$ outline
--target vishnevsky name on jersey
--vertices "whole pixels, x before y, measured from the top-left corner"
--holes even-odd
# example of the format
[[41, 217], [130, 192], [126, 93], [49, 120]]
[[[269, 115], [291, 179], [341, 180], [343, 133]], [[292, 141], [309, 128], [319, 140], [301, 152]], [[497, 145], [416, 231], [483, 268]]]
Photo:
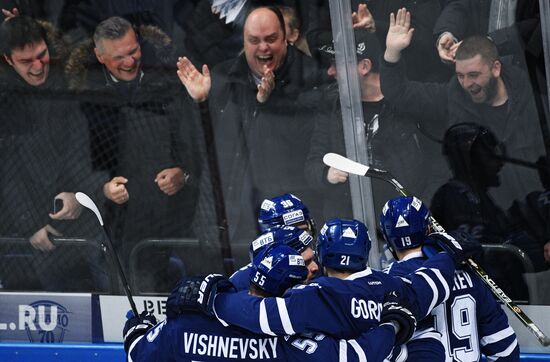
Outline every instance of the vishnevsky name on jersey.
[[184, 332], [184, 349], [186, 354], [202, 355], [220, 358], [237, 359], [271, 359], [277, 357], [277, 337], [267, 338], [245, 338], [227, 337], [212, 335]]

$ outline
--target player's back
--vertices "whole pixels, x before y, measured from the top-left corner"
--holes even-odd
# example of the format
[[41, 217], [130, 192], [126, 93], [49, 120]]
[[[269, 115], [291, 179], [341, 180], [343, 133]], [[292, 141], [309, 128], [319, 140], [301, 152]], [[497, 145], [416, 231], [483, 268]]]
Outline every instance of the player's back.
[[[407, 356], [407, 361], [423, 361], [427, 360], [436, 361], [442, 361], [445, 357], [445, 350], [441, 340], [441, 334], [435, 330], [435, 316], [433, 311], [431, 314], [418, 322], [417, 329], [410, 341], [405, 345], [396, 347], [392, 354], [392, 360], [400, 360], [398, 356]], [[395, 276], [405, 276], [421, 267], [426, 260], [423, 256], [422, 252], [415, 252], [410, 254], [402, 260], [394, 262], [385, 269], [384, 272]]]
[[294, 287], [281, 298], [261, 298], [250, 296], [247, 292], [217, 294], [215, 301], [215, 312], [217, 317], [230, 324], [240, 326], [254, 332], [275, 335], [292, 335], [298, 333], [326, 333], [339, 338], [351, 338], [371, 327], [378, 321], [385, 294], [394, 291], [399, 293], [417, 319], [422, 319], [439, 303], [447, 297], [454, 266], [452, 259], [447, 254], [443, 253], [429, 259], [422, 269], [404, 278], [394, 277], [369, 268], [353, 274], [345, 279], [322, 277], [307, 285]]
[[129, 354], [133, 361], [177, 361], [188, 362], [200, 360], [205, 362], [230, 360], [249, 361], [263, 360], [268, 361], [279, 361], [282, 354], [280, 346], [281, 342], [277, 337], [254, 334], [237, 328], [225, 328], [216, 320], [199, 313], [188, 312], [176, 318], [161, 322], [130, 347]]
[[367, 360], [371, 361], [382, 361], [392, 348], [394, 339], [394, 329], [388, 325], [373, 329], [352, 340], [338, 340], [321, 334], [278, 337], [254, 334], [235, 327], [225, 328], [216, 320], [199, 313], [188, 312], [176, 318], [161, 322], [146, 334], [134, 341], [129, 349], [129, 360], [136, 362], [176, 361], [181, 362], [199, 361], [204, 362], [216, 362], [232, 360], [245, 361], [270, 361], [327, 362], [343, 359], [350, 362]]
[[[341, 279], [330, 277], [322, 277], [315, 279], [313, 283], [295, 287], [283, 298], [287, 302], [286, 309], [289, 314], [289, 318], [298, 330], [304, 330], [329, 333], [340, 338], [351, 338], [377, 325], [379, 321], [385, 295], [392, 291], [399, 291], [401, 287], [401, 282], [378, 271], [368, 268], [363, 271], [355, 273], [345, 279]], [[280, 315], [281, 311], [276, 304], [266, 299], [266, 309], [269, 315], [270, 311], [279, 314], [282, 322], [284, 316]], [[324, 317], [312, 319], [311, 315]], [[273, 318], [276, 324], [279, 318]], [[327, 309], [332, 311], [327, 313]]]
[[433, 310], [436, 317], [436, 328], [441, 333], [446, 351], [446, 361], [480, 361], [482, 353], [493, 360], [498, 357], [498, 361], [519, 361], [519, 346], [514, 332], [508, 323], [506, 315], [489, 290], [474, 273], [463, 269], [455, 270], [454, 282], [449, 299]]

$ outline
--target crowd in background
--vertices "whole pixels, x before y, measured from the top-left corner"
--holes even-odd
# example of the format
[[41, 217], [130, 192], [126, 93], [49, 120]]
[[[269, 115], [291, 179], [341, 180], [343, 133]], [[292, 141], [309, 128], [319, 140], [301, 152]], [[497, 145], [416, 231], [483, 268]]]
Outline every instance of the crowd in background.
[[[143, 292], [167, 292], [182, 273], [195, 274], [222, 269], [229, 258], [246, 258], [249, 244], [258, 235], [257, 216], [262, 200], [288, 192], [300, 196], [320, 225], [332, 217], [352, 218], [350, 190], [347, 174], [324, 165], [321, 159], [326, 152], [346, 153], [332, 30], [328, 1], [226, 1], [110, 1], [0, 1], [5, 19], [0, 28], [0, 159], [2, 263], [0, 278], [4, 290], [109, 291], [109, 271], [100, 242], [103, 233], [94, 216], [77, 203], [74, 193], [85, 191], [98, 205], [125, 269], [129, 271], [132, 260], [138, 267]], [[535, 273], [546, 270], [550, 261], [548, 133], [547, 94], [538, 2], [521, 1], [425, 0], [412, 3], [401, 0], [371, 0], [366, 4], [351, 0], [361, 100], [370, 165], [391, 171], [400, 182], [431, 206], [432, 215], [448, 230], [464, 230], [486, 244], [505, 245], [522, 250]], [[516, 299], [530, 298], [516, 257], [497, 262], [486, 254], [486, 266]], [[161, 243], [136, 252], [136, 246], [145, 239], [198, 239], [194, 256]], [[383, 182], [373, 181], [374, 206], [378, 212], [395, 191]], [[193, 75], [191, 90], [176, 70]]]

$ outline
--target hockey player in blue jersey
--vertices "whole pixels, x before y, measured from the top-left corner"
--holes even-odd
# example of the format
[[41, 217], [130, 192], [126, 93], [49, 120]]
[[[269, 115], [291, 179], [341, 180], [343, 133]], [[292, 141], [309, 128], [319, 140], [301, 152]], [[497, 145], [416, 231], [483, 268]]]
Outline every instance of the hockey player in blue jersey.
[[[395, 302], [395, 296], [389, 294], [382, 309], [380, 325], [351, 340], [338, 340], [319, 334], [304, 336], [277, 337], [253, 334], [237, 328], [225, 328], [219, 322], [200, 313], [188, 311], [175, 319], [170, 319], [154, 326], [154, 316], [143, 315], [139, 318], [133, 318], [128, 321], [124, 330], [126, 350], [128, 354], [128, 361], [225, 361], [230, 360], [249, 361], [256, 360], [279, 361], [382, 361], [391, 350], [395, 341], [396, 331], [408, 338], [414, 333], [415, 319], [409, 311]], [[272, 243], [261, 251], [254, 260], [250, 275], [250, 293], [261, 297], [279, 296], [287, 289], [305, 280], [308, 272], [303, 259], [295, 250], [284, 244]], [[200, 289], [198, 282], [185, 284], [191, 289]]]
[[318, 246], [321, 264], [329, 275], [335, 277], [320, 277], [308, 285], [296, 287], [289, 291], [281, 298], [258, 298], [242, 293], [222, 293], [226, 288], [220, 288], [217, 281], [206, 281], [201, 304], [206, 312], [215, 315], [222, 323], [236, 325], [254, 332], [275, 335], [293, 335], [299, 333], [324, 333], [339, 338], [352, 338], [378, 323], [384, 295], [395, 289], [407, 303], [416, 317], [422, 319], [437, 305], [448, 297], [454, 273], [454, 262], [461, 262], [467, 254], [458, 245], [446, 247], [454, 256], [444, 253], [435, 255], [427, 261], [422, 268], [404, 278], [392, 277], [382, 272], [373, 270], [366, 266], [371, 243], [365, 225], [358, 221], [335, 219], [324, 225], [319, 235]]
[[[299, 198], [289, 192], [271, 199], [266, 199], [261, 203], [258, 221], [259, 227], [262, 233], [257, 239], [253, 241], [250, 248], [251, 260], [261, 247], [273, 240], [273, 229], [286, 226], [296, 227], [298, 230], [289, 232], [288, 230], [282, 231], [289, 235], [283, 237], [289, 242], [283, 242], [291, 246], [303, 256], [309, 272], [307, 280], [310, 281], [317, 273], [319, 268], [315, 260], [315, 255], [312, 242], [315, 234], [315, 225], [314, 220], [310, 217], [308, 208]], [[238, 291], [248, 290], [249, 284], [249, 271], [251, 267], [251, 262], [235, 272], [230, 278], [230, 280]], [[309, 233], [310, 237], [306, 237]]]
[[[437, 330], [441, 333], [445, 357], [438, 360], [453, 361], [480, 361], [482, 352], [491, 361], [519, 361], [519, 348], [515, 334], [508, 323], [507, 317], [490, 292], [475, 274], [463, 268], [456, 269], [449, 300], [434, 309], [432, 317], [419, 322], [418, 330], [415, 335], [407, 344], [410, 360], [418, 361], [433, 360], [435, 351], [429, 348], [434, 345], [430, 338], [419, 341], [415, 338], [423, 338], [422, 331], [435, 321]], [[387, 202], [383, 208], [380, 223], [386, 241], [398, 261], [390, 265], [386, 270], [389, 274], [403, 276], [420, 267], [426, 260], [422, 250], [426, 238], [448, 238], [446, 234], [429, 234], [428, 224], [429, 210], [417, 197], [398, 197]]]

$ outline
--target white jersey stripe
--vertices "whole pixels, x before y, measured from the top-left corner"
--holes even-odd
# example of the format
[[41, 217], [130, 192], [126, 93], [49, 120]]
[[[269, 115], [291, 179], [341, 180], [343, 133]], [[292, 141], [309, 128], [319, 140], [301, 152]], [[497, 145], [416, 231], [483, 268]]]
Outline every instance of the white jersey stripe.
[[131, 357], [131, 353], [135, 346], [145, 335], [145, 333], [134, 340], [130, 346], [127, 355], [127, 361], [129, 362], [133, 362], [133, 360]]
[[284, 299], [277, 297], [276, 300], [280, 318], [285, 332], [288, 335], [294, 335], [295, 333], [291, 322], [289, 316]]
[[217, 319], [224, 327], [228, 327], [230, 325], [227, 322], [219, 317], [216, 311], [215, 304], [215, 298], [218, 296], [214, 296], [213, 311], [214, 315]]
[[365, 267], [367, 268], [363, 270], [352, 274], [345, 278], [345, 280], [354, 280], [358, 278], [362, 278], [368, 276], [372, 274], [372, 271], [370, 267]]
[[263, 333], [274, 336], [277, 334], [273, 333], [269, 325], [266, 309], [265, 303], [265, 299], [260, 302], [260, 312], [259, 317], [260, 327]]
[[357, 342], [356, 340], [348, 340], [348, 343], [352, 346], [356, 353], [357, 353], [359, 362], [367, 362], [367, 359], [365, 353], [361, 347]]
[[490, 362], [495, 361], [502, 357], [506, 357], [509, 356], [516, 347], [518, 343], [517, 339], [514, 339], [514, 342], [509, 345], [504, 351], [494, 354], [490, 356], [486, 356], [488, 361]]
[[344, 340], [340, 340], [339, 343], [339, 362], [347, 362], [347, 342]]
[[414, 332], [413, 335], [410, 340], [415, 340], [428, 338], [432, 338], [437, 340], [440, 341], [442, 337], [440, 332], [436, 331], [433, 327], [429, 327], [429, 328], [423, 330], [417, 331]]
[[450, 288], [444, 277], [442, 275], [439, 269], [432, 268], [428, 269], [430, 270], [436, 275], [439, 280], [445, 291], [445, 297], [443, 301], [442, 302], [447, 300], [449, 298], [450, 294]]
[[433, 280], [427, 275], [423, 272], [418, 270], [415, 274], [422, 276], [426, 281], [432, 290], [433, 294], [433, 297], [428, 310], [428, 315], [437, 304], [438, 296], [439, 298], [439, 293], [437, 288]]
[[480, 342], [482, 346], [486, 346], [485, 345], [494, 343], [504, 339], [514, 334], [514, 333], [513, 329], [509, 326], [508, 327], [502, 330], [490, 335], [483, 337]]

